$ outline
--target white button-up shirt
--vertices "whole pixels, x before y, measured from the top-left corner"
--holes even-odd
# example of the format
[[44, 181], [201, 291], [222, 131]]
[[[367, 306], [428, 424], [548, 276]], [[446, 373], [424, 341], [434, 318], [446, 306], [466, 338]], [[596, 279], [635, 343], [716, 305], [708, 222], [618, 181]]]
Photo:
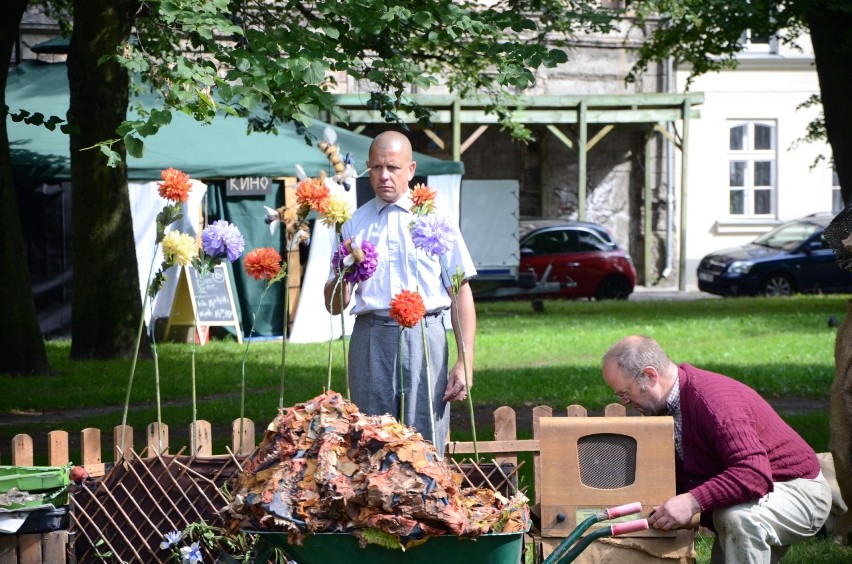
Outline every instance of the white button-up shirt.
[[[415, 246], [411, 237], [410, 226], [417, 216], [409, 210], [414, 206], [409, 193], [405, 193], [394, 203], [390, 204], [378, 198], [374, 198], [356, 210], [350, 220], [342, 226], [343, 241], [358, 236], [374, 245], [378, 254], [377, 268], [369, 279], [357, 284], [354, 291], [355, 302], [351, 314], [375, 313], [386, 315], [390, 307], [390, 300], [402, 290], [417, 291], [424, 300], [426, 311], [430, 313], [449, 308], [452, 301], [446, 287], [451, 286], [450, 276], [460, 267], [466, 280], [476, 274], [475, 267], [457, 226], [452, 222], [454, 238], [453, 249], [438, 258]], [[445, 274], [442, 280], [442, 263]]]

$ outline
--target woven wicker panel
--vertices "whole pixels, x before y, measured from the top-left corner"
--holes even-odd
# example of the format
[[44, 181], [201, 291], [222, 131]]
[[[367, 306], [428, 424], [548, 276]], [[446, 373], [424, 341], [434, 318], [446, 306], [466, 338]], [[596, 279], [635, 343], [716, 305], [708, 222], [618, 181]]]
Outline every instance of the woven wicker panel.
[[[229, 456], [202, 458], [163, 455], [152, 458], [137, 458], [134, 452], [133, 458], [117, 462], [101, 480], [85, 482], [71, 494], [69, 532], [74, 533], [73, 547], [79, 562], [139, 562], [154, 563], [173, 561], [170, 551], [159, 548], [165, 534], [171, 531], [182, 531], [189, 523], [203, 522], [212, 526], [225, 527], [219, 512], [229, 503], [220, 488], [239, 470], [238, 460]], [[214, 562], [217, 555], [202, 547], [205, 562]]]
[[464, 459], [461, 463], [447, 457], [447, 462], [453, 465], [463, 478], [463, 487], [471, 487], [489, 489], [498, 492], [506, 497], [511, 497], [518, 489], [518, 471], [523, 466], [523, 462], [517, 465], [509, 464], [498, 464], [494, 461], [488, 462], [481, 461], [477, 463], [472, 459]]

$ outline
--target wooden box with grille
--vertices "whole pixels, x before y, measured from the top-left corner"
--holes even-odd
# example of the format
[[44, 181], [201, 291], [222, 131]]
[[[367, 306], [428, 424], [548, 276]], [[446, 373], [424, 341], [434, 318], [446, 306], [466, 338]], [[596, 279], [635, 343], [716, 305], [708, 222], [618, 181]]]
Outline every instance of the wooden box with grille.
[[[648, 516], [651, 509], [675, 494], [675, 463], [673, 418], [662, 417], [558, 417], [542, 418], [540, 422], [541, 458], [541, 528], [543, 537], [565, 537], [588, 517], [606, 508], [638, 501], [642, 504], [641, 515], [636, 514], [618, 519], [626, 521]], [[634, 534], [638, 536], [674, 536], [674, 532], [650, 530]], [[589, 530], [612, 523], [601, 522]]]

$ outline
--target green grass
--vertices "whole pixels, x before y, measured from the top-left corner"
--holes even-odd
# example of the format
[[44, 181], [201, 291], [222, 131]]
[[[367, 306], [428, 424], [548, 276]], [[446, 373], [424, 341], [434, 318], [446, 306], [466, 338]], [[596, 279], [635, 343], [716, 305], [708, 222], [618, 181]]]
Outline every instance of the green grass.
[[[843, 321], [848, 301], [845, 296], [798, 297], [786, 299], [711, 299], [691, 301], [630, 301], [624, 302], [546, 301], [543, 313], [534, 312], [527, 301], [478, 303], [474, 402], [490, 407], [509, 405], [520, 411], [547, 404], [560, 414], [569, 404], [581, 404], [594, 413], [616, 399], [600, 377], [600, 359], [609, 346], [626, 334], [641, 333], [655, 337], [676, 362], [687, 362], [737, 378], [756, 389], [771, 402], [825, 404], [834, 375], [835, 330], [826, 325], [830, 314]], [[49, 377], [16, 377], [0, 374], [0, 456], [6, 459], [11, 438], [20, 432], [32, 435], [39, 457], [46, 451], [46, 432], [60, 427], [73, 435], [88, 427], [100, 428], [106, 437], [121, 422], [130, 373], [130, 361], [69, 362], [69, 342], [56, 341], [46, 344], [54, 374]], [[214, 423], [215, 453], [225, 452], [230, 422], [239, 416], [241, 365], [246, 346], [229, 339], [195, 348], [198, 418]], [[255, 421], [259, 434], [278, 411], [281, 375], [281, 342], [257, 342], [250, 345], [247, 364], [245, 416]], [[187, 428], [192, 419], [191, 363], [193, 346], [168, 342], [157, 346], [163, 421], [172, 429]], [[327, 383], [329, 343], [299, 344], [288, 344], [283, 402], [286, 407], [318, 395]], [[139, 360], [130, 396], [128, 424], [139, 430], [157, 419], [153, 360]], [[781, 414], [818, 452], [828, 449], [828, 411], [789, 409]], [[849, 551], [819, 539], [794, 548], [784, 562], [849, 561]], [[345, 391], [341, 342], [332, 343], [332, 389]], [[486, 440], [493, 436], [493, 421], [476, 421], [478, 439]], [[452, 431], [454, 440], [470, 440], [469, 419]], [[520, 477], [522, 486], [532, 487], [530, 456]], [[699, 544], [699, 562], [709, 561], [709, 543]], [[519, 438], [530, 437], [530, 429], [518, 428]], [[47, 423], [41, 413], [58, 414]], [[466, 412], [466, 406], [456, 405], [453, 410]]]
[[[520, 409], [547, 404], [559, 411], [576, 402], [595, 412], [615, 399], [600, 377], [600, 359], [609, 346], [628, 333], [644, 333], [656, 338], [674, 359], [733, 376], [758, 390], [771, 401], [787, 398], [827, 399], [834, 372], [833, 354], [836, 331], [826, 325], [830, 314], [843, 320], [847, 298], [815, 296], [786, 299], [717, 299], [665, 302], [546, 301], [544, 313], [534, 313], [528, 302], [477, 303], [478, 325], [473, 400], [488, 406], [510, 405]], [[69, 342], [53, 341], [47, 344], [53, 375], [49, 377], [16, 377], [0, 374], [0, 414], [30, 413], [30, 422], [16, 425], [0, 424], [0, 446], [17, 433], [37, 434], [54, 429], [56, 423], [41, 423], [40, 412], [64, 414], [61, 427], [72, 433], [91, 426], [106, 432], [120, 424], [130, 376], [130, 361], [69, 361]], [[223, 426], [239, 416], [241, 360], [246, 347], [232, 340], [221, 340], [195, 348], [198, 417]], [[245, 415], [262, 427], [277, 414], [281, 376], [281, 343], [256, 341], [248, 350]], [[166, 343], [158, 345], [160, 392], [163, 419], [172, 429], [191, 423], [191, 360], [194, 348], [187, 344]], [[288, 344], [283, 402], [288, 406], [320, 394], [327, 381], [329, 343], [299, 344]], [[153, 360], [140, 358], [131, 390], [128, 424], [140, 429], [157, 418]], [[787, 418], [820, 452], [827, 449], [827, 414], [811, 413]], [[340, 341], [332, 343], [332, 389], [345, 390]], [[476, 421], [480, 437], [487, 437], [491, 421]], [[461, 437], [468, 429], [453, 429], [454, 436]]]

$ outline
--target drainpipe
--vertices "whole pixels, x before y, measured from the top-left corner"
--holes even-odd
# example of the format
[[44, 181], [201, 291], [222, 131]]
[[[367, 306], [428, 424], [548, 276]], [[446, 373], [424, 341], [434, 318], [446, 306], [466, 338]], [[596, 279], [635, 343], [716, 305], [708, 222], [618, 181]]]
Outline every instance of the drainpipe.
[[[673, 239], [673, 219], [674, 181], [675, 177], [674, 170], [675, 163], [674, 154], [675, 149], [671, 140], [674, 135], [673, 125], [671, 121], [667, 121], [666, 126], [669, 135], [669, 139], [666, 144], [667, 164], [667, 184], [666, 211], [666, 231], [665, 254], [665, 266], [661, 274], [661, 278], [667, 278], [671, 273], [673, 266], [673, 255], [672, 251]], [[666, 89], [666, 93], [673, 93], [675, 89], [673, 77], [673, 60], [670, 56], [666, 61], [665, 73]]]

